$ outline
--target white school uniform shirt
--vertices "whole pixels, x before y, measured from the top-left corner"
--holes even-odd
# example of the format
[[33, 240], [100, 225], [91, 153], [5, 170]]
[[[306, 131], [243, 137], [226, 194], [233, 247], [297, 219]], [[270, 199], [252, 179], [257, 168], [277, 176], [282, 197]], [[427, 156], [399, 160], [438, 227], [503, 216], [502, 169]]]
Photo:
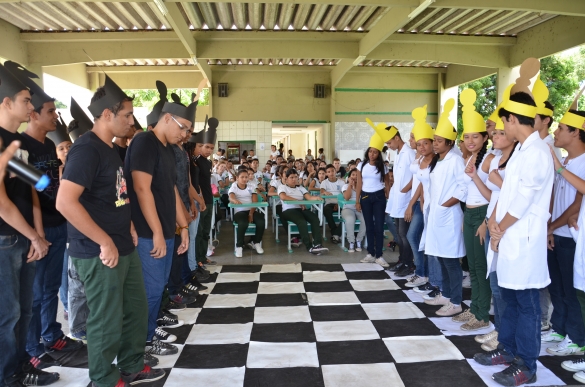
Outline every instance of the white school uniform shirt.
[[[247, 204], [252, 203], [252, 196], [255, 192], [254, 188], [247, 184], [245, 189], [240, 189], [237, 183], [233, 183], [229, 190], [228, 195], [234, 192], [235, 198], [243, 204]], [[234, 208], [234, 213], [245, 211], [250, 211], [250, 208], [244, 208]]]
[[543, 140], [546, 144], [551, 146], [555, 154], [559, 160], [562, 160], [562, 156], [561, 149], [555, 146], [554, 145], [554, 139], [552, 135], [550, 134], [543, 139]]
[[305, 157], [305, 158], [307, 161], [311, 161], [315, 158], [311, 155], [308, 155], [308, 153]]
[[[570, 205], [574, 202], [577, 191], [562, 175], [556, 174], [554, 184], [554, 188], [553, 192], [554, 196], [552, 216], [551, 220], [553, 222], [563, 214]], [[584, 154], [569, 160], [567, 164], [565, 165], [566, 158], [561, 159], [561, 162], [566, 169], [582, 179], [585, 179], [585, 152]], [[567, 223], [553, 231], [554, 235], [571, 238], [572, 236]]]
[[585, 291], [585, 195], [583, 199], [578, 217], [578, 230], [571, 228], [572, 232], [577, 236], [574, 260], [574, 270], [573, 287], [579, 290]]
[[[347, 204], [342, 207], [345, 209], [350, 209], [355, 210], [355, 204]], [[349, 200], [351, 201], [355, 201], [356, 199], [356, 191], [354, 190], [352, 190], [352, 192], [351, 196]], [[349, 190], [349, 184], [345, 184], [342, 188], [342, 193], [344, 193], [348, 188]]]
[[[501, 161], [502, 155], [500, 151], [500, 154], [495, 156], [491, 161], [488, 174], [488, 178], [485, 183], [487, 188], [491, 191], [491, 195], [487, 210], [486, 217], [488, 220], [491, 217], [497, 203], [500, 194], [501, 188], [496, 185], [489, 180], [489, 175], [493, 170], [497, 170], [503, 181], [505, 178], [505, 169], [499, 170], [499, 166]], [[494, 253], [488, 246], [488, 253], [486, 257], [487, 267], [486, 279], [488, 278], [490, 273], [496, 271], [497, 267], [497, 253]]]
[[497, 272], [499, 285], [504, 288], [517, 290], [545, 288], [550, 282], [547, 261], [547, 222], [550, 216], [549, 210], [551, 194], [554, 180], [553, 162], [548, 145], [540, 138], [538, 133], [534, 132], [522, 144], [518, 144], [506, 167], [506, 175], [501, 190], [496, 210], [496, 221], [500, 223], [507, 213], [518, 219], [504, 234], [499, 244], [499, 252], [497, 258]]
[[[297, 200], [304, 200], [304, 195], [308, 192], [303, 186], [299, 186], [292, 188], [285, 184], [281, 184], [277, 191], [279, 195], [284, 192], [286, 195], [291, 197]], [[283, 212], [289, 209], [301, 208], [300, 205], [294, 205], [286, 204], [282, 200], [282, 210]]]
[[466, 255], [463, 239], [463, 213], [459, 203], [449, 207], [442, 207], [443, 203], [454, 197], [465, 203], [467, 195], [467, 185], [464, 180], [464, 160], [452, 149], [442, 161], [438, 161], [430, 176], [430, 204], [428, 212], [428, 219], [425, 244], [425, 251], [427, 255], [445, 258], [460, 258]]
[[393, 169], [394, 183], [390, 190], [389, 199], [386, 206], [386, 211], [392, 218], [404, 218], [404, 214], [412, 196], [410, 191], [403, 193], [400, 191], [412, 180], [413, 174], [409, 168], [415, 157], [415, 152], [407, 145], [405, 144], [396, 156]]
[[[332, 182], [327, 178], [320, 185], [320, 189], [323, 189], [333, 195], [337, 195], [342, 193], [342, 188], [344, 187], [345, 183], [342, 179], [337, 179], [336, 181]], [[337, 199], [325, 199], [325, 204], [335, 204], [337, 203]]]
[[[371, 193], [376, 192], [385, 188], [385, 183], [383, 179], [381, 181], [379, 173], [376, 166], [368, 163], [364, 165], [362, 171], [362, 161], [357, 166], [358, 171], [360, 171], [362, 178], [362, 192], [366, 192]], [[385, 174], [389, 173], [388, 172], [388, 168], [384, 167]]]

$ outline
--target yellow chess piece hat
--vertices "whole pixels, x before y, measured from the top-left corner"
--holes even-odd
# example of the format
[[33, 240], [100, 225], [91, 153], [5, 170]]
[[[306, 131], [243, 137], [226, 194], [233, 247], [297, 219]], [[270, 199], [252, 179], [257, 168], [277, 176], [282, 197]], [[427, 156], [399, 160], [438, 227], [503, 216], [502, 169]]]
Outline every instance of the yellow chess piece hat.
[[473, 133], [481, 133], [486, 131], [485, 122], [482, 116], [477, 112], [474, 104], [477, 98], [476, 92], [473, 89], [469, 88], [464, 90], [460, 94], [460, 101], [463, 106], [462, 109], [463, 131], [462, 135]]
[[370, 140], [369, 147], [372, 147], [380, 151], [381, 153], [385, 143], [380, 136], [376, 133], [375, 133], [371, 136]]
[[385, 143], [389, 141], [397, 135], [398, 129], [394, 126], [390, 125], [389, 127], [386, 123], [379, 123], [376, 125], [368, 118], [366, 118], [366, 122], [371, 126], [383, 141]]
[[[524, 92], [533, 97], [533, 95], [528, 87], [530, 84], [530, 79], [536, 75], [540, 68], [540, 63], [538, 59], [534, 58], [527, 58], [522, 64], [520, 68], [520, 77], [516, 79], [516, 81], [511, 90], [510, 95], [520, 92]], [[536, 117], [537, 111], [537, 107], [513, 101], [509, 100], [504, 100], [501, 107], [510, 112], [516, 114], [532, 118]]]
[[504, 130], [504, 126], [503, 122], [501, 118], [498, 114], [499, 111], [502, 107], [505, 101], [508, 101], [510, 97], [511, 90], [514, 85], [515, 84], [511, 84], [504, 90], [503, 95], [503, 100], [492, 115], [492, 117], [495, 113], [496, 117], [496, 120], [494, 121], [496, 124], [495, 129], [498, 130]]
[[[582, 129], [580, 130], [585, 130], [585, 117], [576, 114], [569, 111], [567, 111], [559, 122], [572, 127]], [[573, 102], [569, 108], [569, 110], [578, 110], [578, 101], [581, 96], [585, 90], [585, 85], [576, 96], [573, 101]]]
[[423, 105], [425, 106], [415, 108], [411, 113], [414, 120], [414, 125], [412, 131], [415, 141], [419, 141], [421, 139], [434, 139], [434, 133], [432, 127], [426, 122], [427, 112], [427, 105]]
[[452, 97], [446, 101], [444, 106], [443, 111], [440, 115], [434, 134], [443, 138], [451, 140], [456, 140], [457, 134], [452, 124], [449, 119], [449, 115], [455, 105], [455, 101]]
[[539, 75], [535, 81], [532, 91], [533, 96], [537, 106], [537, 114], [545, 116], [552, 117], [553, 115], [553, 111], [545, 106], [545, 102], [547, 101], [549, 95], [549, 91], [545, 83], [541, 80]]

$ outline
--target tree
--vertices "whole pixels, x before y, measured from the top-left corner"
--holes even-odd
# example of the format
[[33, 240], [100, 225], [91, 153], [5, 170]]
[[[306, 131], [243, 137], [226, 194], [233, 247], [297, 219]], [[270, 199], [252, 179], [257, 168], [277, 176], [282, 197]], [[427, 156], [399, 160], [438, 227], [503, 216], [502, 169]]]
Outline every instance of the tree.
[[[157, 89], [128, 89], [124, 91], [127, 95], [134, 96], [133, 104], [137, 107], [143, 107], [152, 108], [159, 99], [159, 95]], [[173, 93], [177, 94], [180, 98], [183, 104], [188, 105], [191, 103], [191, 97], [192, 93], [196, 93], [197, 89], [169, 89], [167, 97], [170, 101], [170, 95]], [[198, 106], [205, 106], [209, 105], [209, 89], [204, 87], [201, 91]]]

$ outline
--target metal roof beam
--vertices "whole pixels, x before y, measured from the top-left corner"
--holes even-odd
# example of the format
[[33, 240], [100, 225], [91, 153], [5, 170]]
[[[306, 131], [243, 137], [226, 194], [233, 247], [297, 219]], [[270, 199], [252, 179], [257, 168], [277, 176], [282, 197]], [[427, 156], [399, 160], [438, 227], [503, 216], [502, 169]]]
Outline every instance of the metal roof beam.
[[576, 16], [585, 16], [585, 2], [578, 0], [532, 0], [528, 1], [524, 0], [491, 0], [487, 1], [467, 0], [438, 0], [430, 7], [445, 8], [478, 9], [493, 9], [511, 11], [527, 11], [541, 13], [546, 13], [559, 15]]

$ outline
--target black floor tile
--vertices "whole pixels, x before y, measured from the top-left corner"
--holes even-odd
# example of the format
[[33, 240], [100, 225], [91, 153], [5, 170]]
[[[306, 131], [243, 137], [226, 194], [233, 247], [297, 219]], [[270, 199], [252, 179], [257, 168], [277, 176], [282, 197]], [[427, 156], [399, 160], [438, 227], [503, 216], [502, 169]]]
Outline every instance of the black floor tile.
[[349, 280], [369, 280], [386, 279], [390, 279], [390, 278], [386, 272], [382, 270], [378, 271], [372, 271], [350, 272], [346, 272], [346, 275]]
[[252, 307], [246, 308], [238, 307], [236, 308], [203, 308], [200, 313], [197, 319], [197, 324], [243, 324], [253, 322], [254, 318], [254, 308]]
[[361, 364], [384, 363], [389, 363], [394, 361], [387, 347], [381, 339], [377, 340], [353, 341], [321, 342], [317, 342], [317, 349], [320, 365], [346, 364]]
[[372, 321], [372, 323], [378, 332], [381, 338], [407, 336], [416, 336], [441, 335], [441, 331], [428, 319], [423, 318], [421, 319], [411, 319], [389, 320], [380, 320]]
[[[287, 306], [298, 306], [307, 305], [308, 303], [305, 295], [296, 293], [297, 294], [258, 294], [255, 307]], [[305, 298], [302, 297], [305, 296]]]
[[260, 273], [260, 282], [303, 282], [303, 273]]
[[332, 281], [330, 282], [304, 282], [304, 287], [306, 292], [353, 292], [353, 288], [349, 281]]
[[262, 267], [262, 265], [227, 265], [222, 267], [221, 273], [257, 273], [261, 271]]
[[467, 362], [466, 360], [449, 360], [445, 361], [441, 361], [410, 363], [396, 363], [396, 367], [405, 387], [478, 387], [485, 386], [484, 382], [475, 372]]
[[341, 306], [309, 306], [309, 310], [313, 321], [344, 321], [367, 320], [368, 316], [360, 305], [345, 305]]
[[224, 344], [222, 345], [185, 345], [175, 365], [176, 368], [196, 368], [200, 369], [217, 368], [240, 367], [245, 366], [247, 359], [249, 344]]
[[267, 342], [315, 342], [316, 340], [315, 334], [312, 322], [297, 322], [295, 323], [284, 323], [262, 324], [254, 324], [252, 330], [250, 341]]
[[246, 294], [257, 293], [259, 284], [260, 283], [255, 281], [253, 282], [242, 282], [220, 283], [216, 283], [210, 294]]
[[344, 271], [344, 270], [341, 264], [327, 264], [305, 263], [301, 263], [302, 270], [305, 271], [326, 271], [331, 272]]
[[320, 368], [312, 367], [300, 367], [296, 368], [273, 368], [255, 369], [247, 368], [245, 374], [244, 387], [324, 387], [323, 376]]
[[409, 298], [406, 296], [402, 290], [383, 290], [379, 291], [354, 291], [359, 300], [363, 303], [381, 303], [404, 302], [410, 302]]

